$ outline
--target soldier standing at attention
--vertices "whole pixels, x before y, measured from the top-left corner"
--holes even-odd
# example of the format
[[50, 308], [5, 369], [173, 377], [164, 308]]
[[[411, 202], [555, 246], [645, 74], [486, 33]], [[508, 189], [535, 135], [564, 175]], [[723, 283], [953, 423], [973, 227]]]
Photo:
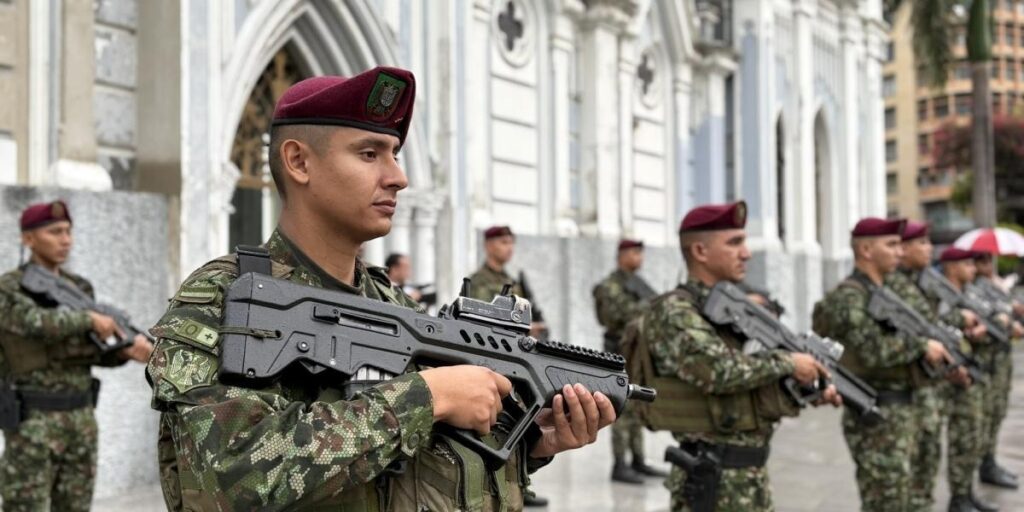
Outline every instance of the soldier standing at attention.
[[[647, 308], [649, 301], [657, 294], [638, 273], [644, 259], [644, 246], [643, 241], [624, 239], [619, 242], [617, 252], [617, 269], [593, 288], [593, 294], [598, 321], [605, 328], [604, 341], [604, 351], [620, 353], [620, 341], [627, 323], [638, 316]], [[645, 464], [643, 437], [643, 426], [635, 414], [627, 408], [612, 427], [612, 441], [614, 461], [611, 480], [633, 484], [642, 484], [644, 476], [664, 477], [668, 474]], [[626, 465], [626, 454], [627, 448], [632, 452], [632, 465]]]
[[[4, 427], [5, 448], [0, 464], [0, 490], [4, 509], [9, 511], [36, 510], [86, 511], [90, 509], [96, 470], [98, 432], [94, 411], [100, 385], [90, 372], [91, 365], [118, 366], [130, 359], [145, 363], [152, 352], [152, 346], [141, 333], [127, 348], [101, 354], [100, 348], [88, 338], [93, 332], [100, 340], [123, 334], [111, 317], [94, 312], [59, 309], [42, 298], [35, 297], [21, 287], [23, 266], [0, 276], [0, 370], [4, 381], [0, 386], [0, 400], [4, 405], [0, 423]], [[30, 206], [22, 212], [20, 223], [23, 244], [31, 253], [29, 262], [57, 275], [89, 295], [93, 295], [92, 285], [83, 278], [62, 268], [72, 248], [72, 219], [65, 203], [59, 200]]]
[[[687, 283], [654, 299], [647, 311], [629, 327], [638, 329], [635, 354], [649, 353], [655, 376], [652, 383], [658, 390], [660, 398], [651, 404], [648, 415], [652, 428], [671, 431], [684, 452], [715, 467], [701, 473], [688, 474], [675, 465], [664, 485], [671, 491], [671, 511], [757, 512], [773, 510], [766, 466], [771, 436], [781, 417], [798, 415], [799, 407], [782, 389], [781, 381], [789, 376], [806, 386], [828, 375], [827, 370], [808, 354], [770, 350], [748, 355], [743, 351], [743, 342], [727, 328], [715, 328], [701, 313], [702, 303], [716, 283], [725, 280], [737, 283], [744, 278], [749, 257], [745, 235], [746, 209], [744, 201], [731, 204], [701, 206], [687, 213], [680, 226], [680, 244], [688, 272]], [[837, 405], [841, 402], [832, 385], [824, 393], [825, 400]]]
[[[516, 238], [509, 226], [493, 226], [484, 231], [485, 260], [481, 267], [469, 277], [471, 281], [470, 294], [471, 298], [488, 302], [501, 293], [506, 285], [510, 286], [509, 293], [530, 300], [532, 304], [533, 321], [530, 330], [530, 335], [539, 338], [547, 338], [547, 328], [540, 309], [534, 302], [534, 297], [527, 295], [524, 282], [512, 278], [504, 268], [513, 256]], [[524, 492], [524, 504], [528, 507], [541, 507], [547, 505], [548, 500], [527, 488]]]
[[[1008, 410], [1008, 401], [1012, 386], [1013, 360], [1009, 346], [1004, 346], [992, 354], [993, 369], [986, 399], [987, 432], [984, 438], [981, 464], [979, 470], [980, 482], [1007, 489], [1017, 489], [1019, 484], [1017, 475], [997, 463], [995, 456], [997, 450], [999, 430]], [[993, 297], [1008, 305], [1013, 305], [1015, 310], [1021, 309], [1019, 304], [1014, 305], [1011, 297], [995, 283], [996, 272], [993, 255], [986, 253], [978, 253], [975, 259], [977, 274], [974, 285], [982, 289], [986, 298]], [[1012, 331], [1013, 339], [1021, 336], [1021, 325], [1006, 315], [1005, 323]]]
[[915, 393], [927, 380], [921, 365], [922, 358], [937, 368], [951, 361], [950, 355], [939, 341], [904, 335], [874, 320], [866, 309], [873, 289], [883, 286], [886, 276], [897, 269], [902, 256], [901, 237], [906, 221], [866, 218], [857, 223], [852, 232], [852, 247], [856, 265], [850, 276], [815, 305], [813, 318], [814, 330], [843, 344], [845, 348], [841, 363], [878, 391], [878, 406], [887, 416], [886, 421], [873, 425], [865, 425], [848, 409], [843, 416], [843, 432], [856, 466], [856, 478], [861, 499], [861, 510], [868, 512], [909, 511], [913, 483], [912, 464], [917, 452], [918, 432], [921, 426]]
[[[943, 421], [949, 412], [948, 404], [954, 393], [960, 394], [970, 383], [965, 369], [961, 368], [950, 378], [957, 379], [960, 388], [955, 390], [951, 382], [936, 379], [919, 388], [914, 396], [918, 412], [918, 425], [915, 456], [911, 461], [911, 471], [913, 475], [909, 511], [932, 512], [934, 503], [933, 492], [941, 457], [941, 435]], [[977, 320], [971, 313], [948, 307], [940, 320], [937, 299], [931, 297], [917, 285], [921, 274], [932, 262], [933, 247], [928, 236], [928, 225], [922, 222], [908, 221], [902, 233], [902, 259], [897, 271], [886, 275], [885, 285], [894, 291], [899, 297], [932, 323], [941, 321], [958, 328], [965, 327], [966, 317], [973, 320], [972, 327], [977, 324]], [[954, 493], [953, 504], [970, 503], [969, 485], [966, 493], [959, 496]]]
[[[947, 431], [948, 447], [948, 477], [952, 498], [948, 510], [952, 512], [969, 512], [976, 510], [983, 512], [994, 512], [999, 508], [982, 500], [973, 492], [973, 479], [980, 462], [988, 423], [985, 414], [985, 399], [990, 381], [974, 382], [968, 389], [954, 389], [949, 404], [949, 422]], [[977, 316], [972, 313], [968, 315], [945, 315], [951, 325], [960, 328], [972, 342], [972, 356], [984, 367], [989, 367], [993, 356], [999, 349], [986, 334], [986, 327], [977, 321]], [[939, 259], [942, 266], [942, 273], [954, 288], [961, 292], [975, 279], [976, 271], [973, 252], [950, 247], [942, 252]], [[951, 309], [949, 305], [939, 303], [940, 314], [944, 309]], [[962, 322], [958, 326], [956, 322], [958, 316]]]
[[326, 76], [300, 81], [281, 95], [272, 120], [269, 167], [283, 203], [279, 224], [260, 252], [241, 247], [238, 253], [209, 262], [186, 279], [153, 332], [160, 337], [148, 369], [154, 392], [153, 406], [161, 412], [159, 459], [165, 500], [170, 510], [290, 510], [379, 511], [520, 510], [526, 475], [560, 452], [594, 442], [599, 429], [615, 420], [614, 408], [606, 396], [567, 384], [542, 416], [542, 433], [534, 443], [523, 443], [505, 466], [489, 471], [478, 454], [434, 430], [438, 422], [489, 436], [511, 384], [508, 379], [482, 366], [462, 365], [426, 369], [385, 379], [347, 397], [338, 379], [320, 380], [304, 372], [286, 373], [269, 384], [250, 387], [231, 386], [217, 380], [220, 336], [226, 291], [243, 269], [265, 262], [274, 277], [414, 309], [416, 303], [392, 286], [383, 268], [367, 267], [356, 255], [361, 244], [389, 233], [399, 193], [408, 183], [396, 159], [409, 129], [415, 93], [414, 75], [400, 68], [379, 67], [349, 78]]

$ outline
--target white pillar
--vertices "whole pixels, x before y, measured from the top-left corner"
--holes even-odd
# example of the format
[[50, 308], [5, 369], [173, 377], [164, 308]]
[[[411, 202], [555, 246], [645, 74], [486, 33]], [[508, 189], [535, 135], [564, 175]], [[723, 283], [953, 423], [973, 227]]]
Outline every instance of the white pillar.
[[667, 240], [673, 240], [680, 221], [687, 211], [694, 206], [693, 175], [693, 170], [690, 165], [690, 100], [692, 89], [692, 76], [689, 64], [683, 63], [677, 63], [672, 67], [675, 71], [672, 82], [674, 119], [672, 121], [674, 126], [673, 133], [673, 155], [674, 171], [669, 178], [675, 192], [673, 200], [674, 208], [668, 227]]
[[619, 39], [618, 70], [619, 95], [618, 100], [619, 111], [618, 115], [619, 145], [619, 190], [620, 212], [619, 227], [623, 233], [633, 233], [633, 198], [634, 186], [633, 163], [633, 122], [634, 84], [636, 73], [635, 43], [633, 34], [624, 35]]
[[411, 224], [414, 212], [416, 208], [416, 201], [406, 197], [402, 197], [399, 201], [394, 215], [392, 218], [392, 227], [387, 239], [387, 251], [389, 252], [410, 255], [412, 231], [411, 230]]
[[841, 143], [838, 151], [842, 159], [835, 181], [839, 191], [837, 201], [832, 207], [836, 213], [835, 220], [830, 228], [838, 234], [831, 250], [835, 254], [851, 252], [845, 241], [845, 235], [858, 219], [858, 211], [857, 198], [861, 195], [859, 175], [863, 172], [859, 145], [863, 136], [861, 122], [862, 102], [870, 101], [870, 97], [865, 97], [861, 85], [859, 64], [863, 57], [861, 52], [863, 33], [859, 16], [854, 8], [847, 6], [841, 12], [841, 63], [842, 67], [840, 107], [842, 111]]
[[570, 91], [571, 79], [569, 71], [574, 64], [575, 51], [575, 20], [563, 11], [557, 15], [551, 37], [551, 73], [553, 142], [552, 147], [552, 209], [554, 234], [560, 236], [571, 236], [576, 234], [577, 228], [571, 205], [570, 174]]
[[460, 149], [465, 152], [471, 186], [470, 191], [471, 225], [463, 226], [471, 234], [475, 227], [479, 227], [490, 222], [491, 192], [490, 175], [491, 171], [490, 126], [490, 76], [489, 59], [492, 41], [490, 37], [491, 19], [491, 2], [486, 0], [473, 0], [465, 50], [466, 66], [464, 75], [466, 96], [462, 100], [465, 110], [465, 147]]
[[818, 204], [815, 175], [816, 164], [815, 155], [815, 122], [814, 54], [813, 28], [810, 0], [801, 0], [794, 4], [794, 44], [795, 84], [798, 101], [797, 105], [795, 166], [796, 172], [793, 187], [795, 201], [791, 202], [795, 215], [793, 226], [795, 233], [793, 238], [797, 246], [803, 246], [808, 252], [815, 245], [817, 232], [816, 211]]
[[29, 56], [28, 132], [27, 143], [24, 149], [28, 151], [28, 184], [42, 186], [52, 184], [53, 178], [50, 172], [50, 152], [53, 142], [50, 136], [50, 127], [51, 105], [55, 100], [52, 88], [54, 63], [52, 44], [54, 38], [52, 17], [56, 14], [50, 7], [50, 2], [26, 2], [29, 13]]
[[438, 219], [438, 212], [441, 206], [440, 197], [434, 197], [432, 201], [425, 201], [417, 207], [413, 216], [415, 255], [413, 259], [414, 281], [418, 283], [436, 283], [437, 272], [434, 247], [436, 230]]
[[864, 116], [866, 126], [862, 127], [862, 150], [865, 157], [863, 173], [865, 177], [862, 189], [861, 216], [884, 216], [886, 212], [886, 199], [885, 182], [886, 164], [884, 156], [884, 100], [881, 93], [882, 67], [885, 45], [888, 40], [884, 22], [878, 17], [864, 19], [865, 45], [864, 74], [865, 83], [861, 93], [865, 103]]

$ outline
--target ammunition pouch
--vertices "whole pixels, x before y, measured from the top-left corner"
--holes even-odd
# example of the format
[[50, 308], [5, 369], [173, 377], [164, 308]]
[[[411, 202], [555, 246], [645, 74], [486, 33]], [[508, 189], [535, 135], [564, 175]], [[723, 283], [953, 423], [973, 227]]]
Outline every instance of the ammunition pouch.
[[21, 403], [17, 391], [9, 384], [5, 383], [0, 388], [0, 429], [7, 431], [15, 430], [20, 424], [22, 420], [22, 414]]
[[762, 467], [766, 464], [769, 453], [769, 446], [755, 447], [715, 444], [700, 441], [682, 442], [679, 448], [671, 447], [667, 449], [665, 459], [669, 462], [680, 467], [687, 474], [683, 487], [683, 499], [693, 512], [715, 512], [722, 470], [755, 467]]

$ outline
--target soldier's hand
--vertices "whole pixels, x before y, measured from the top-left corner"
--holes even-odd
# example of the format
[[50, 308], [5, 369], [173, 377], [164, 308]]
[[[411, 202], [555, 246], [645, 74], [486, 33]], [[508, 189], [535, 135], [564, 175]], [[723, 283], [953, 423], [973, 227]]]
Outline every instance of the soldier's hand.
[[545, 322], [532, 322], [530, 328], [530, 336], [532, 336], [539, 339], [544, 331], [547, 330], [547, 326]]
[[830, 404], [836, 407], [842, 406], [842, 398], [833, 384], [829, 384], [822, 394], [821, 399], [812, 405], [818, 406], [826, 404]]
[[809, 354], [795, 352], [790, 354], [792, 360], [794, 365], [793, 378], [803, 385], [813, 385], [818, 378], [830, 379], [831, 377], [827, 369]]
[[459, 365], [427, 369], [419, 372], [430, 389], [434, 404], [434, 422], [444, 422], [458, 428], [472, 430], [482, 435], [488, 434], [492, 426], [497, 422], [497, 415], [502, 409], [502, 398], [508, 395], [512, 389], [512, 384], [507, 378], [485, 367], [470, 365]]
[[936, 368], [941, 368], [953, 363], [952, 357], [943, 344], [935, 340], [928, 340], [927, 347], [924, 357], [927, 362], [932, 366]]
[[1014, 321], [1012, 325], [1012, 338], [1018, 338], [1024, 336], [1024, 326], [1020, 322]]
[[143, 363], [147, 363], [154, 349], [154, 345], [142, 334], [137, 334], [133, 340], [132, 345], [126, 347], [120, 351], [119, 356], [125, 360], [134, 360]]
[[1024, 303], [1017, 302], [1015, 301], [1012, 305], [1013, 310], [1015, 315], [1019, 317], [1024, 315]]
[[998, 313], [995, 318], [1003, 327], [1007, 328], [1011, 328], [1011, 318], [1005, 313]]
[[115, 335], [119, 335], [122, 339], [125, 335], [118, 326], [113, 318], [93, 311], [88, 311], [92, 324], [91, 329], [96, 332], [100, 339], [105, 340]]
[[965, 309], [961, 309], [960, 312], [964, 320], [964, 324], [965, 328], [970, 328], [978, 324], [979, 322], [977, 314], [970, 310]]
[[615, 410], [610, 400], [600, 392], [591, 393], [581, 384], [564, 386], [561, 394], [554, 396], [551, 408], [543, 410], [536, 420], [542, 431], [542, 436], [529, 454], [534, 458], [545, 458], [567, 450], [576, 449], [596, 441], [598, 431], [614, 422], [616, 418]]
[[965, 331], [965, 334], [969, 340], [974, 341], [982, 341], [987, 334], [987, 328], [983, 323], [978, 323], [973, 326], [969, 328]]
[[948, 381], [956, 385], [964, 388], [968, 387], [972, 383], [970, 375], [966, 368], [962, 366], [960, 366], [947, 373], [946, 377]]

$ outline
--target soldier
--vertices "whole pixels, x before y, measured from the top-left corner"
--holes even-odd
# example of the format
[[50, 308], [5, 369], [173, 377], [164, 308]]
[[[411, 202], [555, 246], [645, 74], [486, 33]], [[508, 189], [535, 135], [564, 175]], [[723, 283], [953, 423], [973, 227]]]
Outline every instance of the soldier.
[[868, 300], [874, 288], [882, 286], [887, 275], [896, 270], [902, 255], [901, 236], [906, 221], [866, 218], [857, 223], [852, 232], [852, 247], [856, 265], [851, 275], [814, 306], [814, 330], [843, 344], [845, 348], [841, 363], [878, 391], [878, 405], [888, 419], [876, 425], [865, 425], [848, 410], [844, 412], [842, 423], [845, 438], [857, 468], [856, 477], [861, 499], [861, 509], [866, 512], [904, 511], [909, 509], [913, 483], [912, 466], [918, 443], [917, 433], [921, 426], [915, 393], [928, 380], [920, 366], [922, 357], [935, 367], [952, 359], [940, 342], [899, 333], [873, 319], [867, 311]]
[[[997, 448], [999, 430], [1008, 410], [1008, 400], [1012, 385], [1013, 361], [1008, 346], [992, 354], [993, 369], [986, 399], [987, 432], [983, 444], [983, 456], [979, 470], [980, 482], [1009, 489], [1018, 489], [1018, 476], [996, 462], [995, 455]], [[1012, 300], [1008, 294], [996, 285], [994, 279], [996, 275], [993, 255], [986, 253], [979, 253], [976, 257], [977, 276], [974, 285], [981, 289], [987, 298], [995, 298], [1005, 305], [1012, 305]], [[1004, 317], [1006, 324], [1011, 326], [1014, 338], [1021, 336], [1021, 325], [1008, 317]]]
[[[647, 308], [648, 302], [657, 294], [638, 273], [643, 263], [644, 247], [643, 241], [624, 239], [619, 242], [617, 252], [617, 269], [592, 289], [597, 317], [600, 324], [605, 327], [604, 351], [621, 353], [619, 343], [627, 323]], [[643, 426], [635, 414], [626, 409], [612, 427], [612, 441], [614, 461], [611, 480], [633, 484], [643, 484], [643, 476], [664, 477], [668, 474], [644, 463]], [[632, 464], [627, 466], [625, 459], [627, 446], [632, 454]]]
[[[671, 492], [671, 511], [755, 512], [773, 510], [766, 466], [769, 442], [780, 417], [798, 415], [799, 407], [782, 390], [781, 381], [789, 376], [806, 386], [829, 374], [811, 355], [774, 350], [745, 354], [743, 344], [728, 328], [716, 328], [701, 314], [702, 302], [718, 281], [742, 281], [750, 255], [745, 242], [746, 203], [739, 203], [702, 206], [689, 211], [680, 226], [680, 244], [688, 272], [687, 283], [654, 299], [648, 311], [630, 325], [637, 335], [635, 357], [648, 352], [653, 368], [652, 384], [659, 390], [659, 399], [652, 403], [646, 417], [655, 429], [671, 431], [685, 453], [700, 460], [706, 471], [688, 473], [674, 465], [665, 485]], [[832, 385], [824, 393], [825, 400], [838, 405], [840, 400]]]
[[[949, 421], [947, 430], [948, 448], [948, 478], [952, 497], [949, 512], [968, 512], [975, 510], [986, 512], [999, 510], [996, 506], [981, 500], [973, 490], [973, 476], [979, 465], [987, 423], [985, 415], [985, 400], [989, 381], [974, 382], [968, 389], [957, 390], [952, 394], [948, 409]], [[976, 269], [973, 259], [973, 252], [950, 247], [942, 252], [939, 259], [943, 274], [953, 287], [962, 292], [975, 279]], [[977, 317], [972, 313], [944, 317], [953, 326], [962, 329], [972, 342], [973, 357], [987, 367], [998, 347], [986, 335], [986, 327], [977, 321]], [[949, 306], [940, 304], [940, 311]]]
[[410, 124], [415, 88], [413, 74], [403, 69], [379, 67], [351, 77], [316, 77], [295, 84], [282, 95], [273, 114], [269, 166], [283, 205], [278, 225], [261, 252], [246, 249], [206, 264], [186, 279], [154, 330], [160, 339], [148, 369], [153, 387], [153, 406], [161, 411], [159, 457], [165, 501], [170, 510], [334, 510], [357, 511], [468, 510], [519, 510], [522, 506], [521, 490], [527, 475], [557, 453], [593, 442], [599, 429], [614, 421], [615, 411], [606, 396], [569, 384], [553, 400], [553, 409], [542, 413], [542, 434], [532, 443], [523, 443], [505, 466], [489, 471], [475, 452], [434, 430], [438, 422], [480, 433], [487, 443], [502, 401], [512, 387], [508, 379], [484, 367], [465, 365], [425, 369], [361, 386], [362, 391], [346, 396], [338, 379], [318, 379], [304, 372], [286, 373], [267, 385], [235, 387], [218, 381], [218, 350], [226, 290], [243, 269], [257, 261], [269, 263], [272, 276], [315, 287], [327, 288], [405, 307], [416, 307], [409, 297], [392, 287], [383, 268], [368, 268], [356, 255], [360, 244], [388, 233], [398, 197], [408, 182], [396, 159]]
[[[101, 339], [124, 335], [113, 318], [93, 311], [75, 311], [57, 308], [44, 298], [34, 296], [20, 286], [25, 265], [0, 276], [0, 370], [4, 381], [0, 386], [0, 421], [4, 428], [5, 448], [0, 464], [0, 492], [5, 510], [90, 510], [96, 469], [98, 433], [94, 410], [100, 383], [90, 373], [91, 365], [118, 366], [130, 359], [145, 363], [152, 351], [151, 344], [141, 334], [126, 348], [104, 354], [88, 337], [93, 333]], [[72, 220], [65, 202], [59, 201], [31, 205], [23, 211], [20, 220], [22, 243], [30, 252], [29, 262], [57, 275], [91, 296], [94, 288], [87, 280], [62, 268], [72, 248]]]
[[[909, 510], [929, 512], [934, 508], [933, 489], [941, 458], [941, 439], [942, 423], [950, 411], [948, 404], [956, 393], [958, 398], [965, 393], [962, 389], [970, 385], [966, 370], [960, 367], [952, 378], [956, 379], [961, 387], [955, 390], [951, 383], [941, 380], [929, 382], [915, 393], [915, 404], [918, 408], [918, 425], [915, 456], [911, 461], [912, 483]], [[965, 328], [969, 320], [972, 330], [977, 328], [977, 318], [969, 312], [947, 306], [941, 320], [937, 311], [938, 297], [930, 297], [918, 284], [921, 273], [932, 261], [933, 247], [928, 236], [928, 225], [922, 222], [908, 221], [902, 234], [902, 259], [897, 271], [886, 275], [885, 285], [889, 287], [904, 301], [933, 323], [941, 321], [958, 328]], [[968, 479], [966, 488], [955, 491], [950, 507], [955, 510], [970, 510], [972, 495]], [[979, 499], [975, 498], [980, 505], [988, 505]], [[968, 411], [956, 411], [960, 415]]]
[[408, 282], [412, 275], [412, 268], [408, 256], [400, 253], [392, 253], [385, 259], [385, 266], [389, 279], [394, 286], [406, 294], [415, 301], [419, 302], [423, 294]]
[[[505, 286], [509, 286], [509, 293], [525, 298], [533, 303], [533, 315], [530, 332], [531, 336], [546, 340], [548, 335], [542, 312], [535, 303], [534, 297], [526, 289], [525, 276], [522, 272], [519, 280], [513, 279], [504, 268], [513, 256], [515, 244], [515, 236], [509, 226], [492, 226], [484, 231], [485, 261], [477, 271], [469, 277], [471, 283], [470, 294], [472, 298], [488, 302], [501, 293]], [[548, 500], [527, 488], [524, 492], [524, 502], [526, 507], [541, 507], [547, 505]]]

